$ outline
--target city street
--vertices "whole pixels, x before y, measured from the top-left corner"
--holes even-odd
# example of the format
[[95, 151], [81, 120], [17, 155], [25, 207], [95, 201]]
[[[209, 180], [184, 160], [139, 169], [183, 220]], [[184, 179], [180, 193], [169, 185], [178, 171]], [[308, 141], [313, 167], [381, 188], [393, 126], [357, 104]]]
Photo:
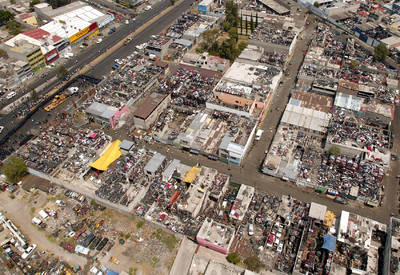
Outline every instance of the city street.
[[[178, 3], [168, 12], [150, 24], [145, 24], [154, 17], [160, 14], [162, 11], [170, 6], [170, 1], [161, 1], [154, 5], [153, 9], [136, 17], [136, 21], [131, 21], [130, 25], [123, 25], [114, 33], [104, 38], [103, 42], [99, 44], [95, 44], [91, 47], [83, 51], [75, 57], [69, 60], [65, 65], [70, 71], [74, 71], [90, 63], [110, 48], [117, 44], [127, 36], [141, 26], [145, 25], [144, 29], [135, 36], [131, 42], [108, 55], [88, 71], [87, 74], [98, 78], [101, 78], [110, 71], [115, 59], [123, 59], [134, 51], [134, 47], [141, 44], [150, 39], [151, 36], [157, 34], [179, 17], [183, 13], [191, 7], [193, 1], [185, 1]], [[0, 117], [0, 125], [5, 126], [5, 128], [0, 135], [0, 137], [4, 136], [10, 128], [12, 128], [17, 120], [13, 111], [6, 115]], [[47, 87], [42, 90], [40, 94], [45, 94], [55, 87], [59, 82], [57, 79], [52, 82], [50, 80]], [[48, 80], [40, 78], [33, 84], [37, 86], [41, 85]], [[47, 79], [52, 79], [56, 74], [56, 70], [48, 74]], [[25, 134], [27, 130], [24, 130], [20, 133]], [[7, 102], [1, 108], [11, 102]], [[13, 98], [14, 102], [17, 98]]]
[[[242, 167], [234, 167], [218, 161], [211, 160], [205, 157], [190, 154], [174, 147], [156, 143], [144, 145], [149, 149], [156, 150], [170, 158], [176, 158], [189, 165], [199, 164], [213, 168], [230, 175], [233, 182], [242, 183], [256, 187], [259, 191], [272, 193], [278, 195], [290, 195], [300, 200], [308, 202], [316, 202], [324, 204], [338, 215], [344, 209], [373, 219], [382, 222], [388, 222], [391, 213], [398, 216], [398, 181], [395, 176], [400, 173], [400, 167], [392, 164], [392, 169], [389, 174], [384, 180], [385, 186], [385, 198], [381, 207], [375, 208], [370, 208], [356, 201], [352, 201], [347, 205], [338, 204], [324, 195], [319, 194], [308, 188], [300, 187], [288, 182], [264, 175], [258, 171], [265, 156], [265, 152], [269, 147], [289, 98], [290, 91], [295, 88], [296, 76], [304, 58], [303, 54], [307, 49], [309, 43], [312, 39], [316, 23], [312, 23], [306, 27], [300, 35], [301, 39], [298, 39], [288, 67], [289, 75], [282, 78], [283, 85], [279, 87], [271, 101], [270, 106], [260, 127], [264, 132], [263, 136], [249, 150]], [[148, 26], [134, 38], [132, 42], [111, 53], [93, 67], [87, 74], [97, 77], [101, 77], [110, 71], [115, 59], [125, 57], [133, 51], [133, 47], [144, 42], [152, 35], [161, 31], [181, 14], [190, 7], [191, 3], [184, 1], [173, 9]], [[392, 127], [396, 137], [393, 150], [397, 155], [400, 147], [398, 139], [400, 132], [400, 118], [395, 117]], [[111, 132], [114, 139], [129, 139], [129, 132], [122, 129]], [[26, 133], [35, 126], [34, 122], [28, 122], [17, 134]], [[35, 121], [42, 120], [47, 117], [47, 113], [41, 110], [34, 117]], [[8, 116], [9, 122], [13, 118]], [[396, 107], [396, 112], [400, 111]]]
[[[260, 140], [256, 142], [250, 150], [246, 158], [242, 167], [234, 167], [221, 162], [210, 160], [207, 157], [191, 155], [190, 153], [179, 150], [171, 146], [166, 147], [164, 144], [154, 144], [146, 146], [164, 154], [170, 158], [176, 158], [188, 164], [193, 165], [197, 163], [217, 169], [222, 172], [231, 175], [232, 181], [254, 186], [260, 191], [272, 193], [280, 195], [290, 195], [306, 202], [316, 202], [324, 204], [338, 216], [342, 210], [350, 211], [376, 220], [382, 222], [388, 222], [391, 212], [397, 215], [400, 213], [396, 210], [397, 190], [397, 181], [396, 176], [400, 171], [398, 166], [392, 165], [393, 169], [389, 176], [385, 177], [385, 198], [382, 206], [377, 208], [370, 208], [358, 202], [352, 201], [347, 205], [338, 204], [324, 195], [318, 194], [311, 189], [297, 186], [292, 183], [287, 182], [263, 174], [258, 170], [265, 156], [265, 151], [269, 148], [282, 115], [289, 98], [290, 91], [295, 87], [296, 77], [298, 71], [303, 61], [303, 54], [312, 38], [313, 32], [316, 24], [309, 24], [303, 32], [303, 39], [297, 41], [296, 47], [288, 69], [290, 73], [289, 76], [283, 76], [283, 85], [279, 87], [276, 94], [273, 98], [268, 112], [260, 128], [264, 130], [264, 133]], [[393, 122], [394, 133], [400, 133], [400, 122], [398, 117]], [[396, 153], [399, 149], [398, 138], [396, 137], [394, 148]], [[396, 108], [396, 112], [400, 111]]]

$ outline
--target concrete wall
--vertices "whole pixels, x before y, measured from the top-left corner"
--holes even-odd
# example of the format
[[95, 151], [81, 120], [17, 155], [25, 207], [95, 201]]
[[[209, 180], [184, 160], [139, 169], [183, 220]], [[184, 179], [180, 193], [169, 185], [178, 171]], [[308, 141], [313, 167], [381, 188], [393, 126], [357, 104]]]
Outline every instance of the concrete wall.
[[[224, 72], [215, 71], [203, 68], [200, 68], [192, 65], [179, 63], [179, 68], [183, 68], [183, 69], [191, 71], [195, 71], [202, 75], [204, 77], [210, 77], [221, 78], [224, 73]], [[228, 69], [227, 67], [225, 71]]]
[[354, 147], [350, 146], [342, 145], [344, 144], [339, 144], [331, 143], [327, 141], [324, 149], [325, 151], [329, 151], [330, 148], [334, 146], [336, 146], [341, 150], [341, 154], [347, 155], [350, 156], [356, 156], [365, 151], [364, 149]]
[[247, 112], [230, 108], [207, 102], [206, 103], [206, 108], [211, 110], [215, 110], [225, 112], [236, 114], [240, 116], [246, 117], [249, 118], [251, 117], [251, 114]]
[[201, 245], [205, 247], [207, 247], [215, 251], [219, 252], [223, 254], [228, 254], [228, 250], [224, 248], [208, 242], [205, 240], [199, 237], [196, 237], [197, 242]]

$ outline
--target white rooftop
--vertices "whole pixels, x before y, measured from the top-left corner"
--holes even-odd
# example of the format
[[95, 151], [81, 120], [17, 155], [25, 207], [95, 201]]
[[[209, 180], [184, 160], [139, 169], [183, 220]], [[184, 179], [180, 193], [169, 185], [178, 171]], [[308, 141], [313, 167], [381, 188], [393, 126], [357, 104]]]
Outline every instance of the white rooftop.
[[81, 19], [77, 18], [73, 18], [73, 19], [65, 17], [59, 16], [63, 19], [59, 19], [52, 21], [47, 24], [42, 26], [41, 29], [42, 29], [54, 35], [54, 34], [65, 39], [68, 39], [75, 34], [80, 31], [89, 26], [90, 26], [90, 23]]
[[250, 64], [238, 61], [235, 61], [231, 66], [225, 74], [223, 78], [224, 79], [228, 79], [236, 82], [243, 83], [249, 85], [255, 84], [259, 76], [257, 72], [257, 69], [265, 71], [269, 70], [270, 68], [266, 66]]
[[92, 23], [96, 21], [96, 20], [104, 15], [103, 13], [97, 10], [90, 6], [84, 6], [82, 7], [77, 9], [63, 14], [55, 17], [52, 19], [57, 20], [65, 20], [63, 21], [70, 20], [83, 20]]
[[45, 54], [50, 51], [54, 49], [55, 47], [51, 45], [45, 46], [44, 45], [44, 41], [38, 40], [29, 36], [22, 34], [18, 34], [4, 43], [6, 45], [12, 48], [16, 46], [18, 46], [18, 42], [21, 41], [25, 41], [29, 43], [40, 47], [43, 54]]
[[288, 104], [282, 117], [281, 122], [284, 123], [304, 128], [310, 130], [325, 133], [328, 126], [330, 118], [331, 118], [331, 114], [295, 105], [291, 104]]

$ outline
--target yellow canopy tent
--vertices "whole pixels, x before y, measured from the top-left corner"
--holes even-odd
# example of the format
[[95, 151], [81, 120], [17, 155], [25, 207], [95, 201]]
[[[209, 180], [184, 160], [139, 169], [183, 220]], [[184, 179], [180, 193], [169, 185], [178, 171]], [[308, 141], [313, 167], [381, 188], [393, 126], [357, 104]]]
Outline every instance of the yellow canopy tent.
[[200, 172], [201, 168], [199, 167], [192, 167], [186, 174], [184, 179], [183, 181], [187, 183], [192, 183], [194, 179], [195, 179], [197, 174]]
[[90, 167], [94, 168], [98, 170], [105, 171], [107, 170], [109, 165], [119, 158], [121, 155], [120, 147], [121, 141], [119, 140], [115, 140], [117, 141], [112, 142], [104, 154], [99, 157], [96, 161], [90, 164]]

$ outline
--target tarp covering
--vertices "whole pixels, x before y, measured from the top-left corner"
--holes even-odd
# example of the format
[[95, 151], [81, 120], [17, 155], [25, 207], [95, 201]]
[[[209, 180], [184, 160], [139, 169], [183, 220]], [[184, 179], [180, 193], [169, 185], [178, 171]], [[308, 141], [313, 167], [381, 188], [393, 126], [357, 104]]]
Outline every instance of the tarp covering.
[[114, 270], [110, 269], [107, 273], [106, 275], [117, 275], [120, 274], [114, 271]]
[[325, 234], [324, 237], [324, 242], [322, 248], [326, 249], [333, 252], [336, 248], [336, 237], [335, 237], [331, 235]]
[[191, 183], [192, 183], [196, 176], [200, 171], [202, 169], [199, 167], [195, 167], [195, 166], [191, 168], [186, 174], [184, 180], [184, 182]]
[[109, 165], [119, 158], [121, 155], [120, 147], [121, 141], [119, 140], [115, 140], [117, 141], [112, 142], [104, 154], [99, 157], [96, 161], [90, 164], [90, 167], [94, 168], [98, 170], [105, 171], [107, 170]]
[[334, 213], [330, 211], [326, 211], [324, 223], [325, 226], [330, 227], [331, 227], [335, 218], [335, 214]]

